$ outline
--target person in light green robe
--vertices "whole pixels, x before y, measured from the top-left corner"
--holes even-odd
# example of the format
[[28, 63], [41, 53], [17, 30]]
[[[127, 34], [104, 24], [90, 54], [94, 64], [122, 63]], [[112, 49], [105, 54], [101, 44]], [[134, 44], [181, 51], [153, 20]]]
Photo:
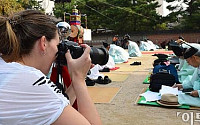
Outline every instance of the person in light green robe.
[[193, 75], [189, 75], [188, 78], [182, 81], [182, 84], [177, 84], [172, 87], [178, 87], [179, 90], [186, 89], [193, 89], [190, 94], [188, 94], [182, 93], [178, 94], [178, 101], [180, 104], [184, 104], [194, 106], [200, 107], [200, 45], [198, 45], [194, 47], [196, 48], [187, 48], [184, 54], [184, 58], [186, 59], [187, 63], [195, 68]]
[[128, 40], [127, 39], [126, 44], [128, 47], [128, 52], [130, 57], [138, 57], [142, 56], [142, 54], [137, 44], [134, 42], [130, 40]]
[[186, 60], [179, 58], [179, 63], [180, 63], [177, 71], [180, 84], [181, 82], [182, 84], [185, 80], [186, 83], [186, 81], [190, 81], [192, 76], [195, 71], [196, 70], [198, 69], [188, 64]]
[[121, 63], [123, 63], [128, 61], [129, 55], [127, 51], [126, 51], [121, 47], [114, 44], [110, 44], [110, 46], [109, 51], [108, 51], [110, 56], [114, 58], [113, 59], [116, 64]]

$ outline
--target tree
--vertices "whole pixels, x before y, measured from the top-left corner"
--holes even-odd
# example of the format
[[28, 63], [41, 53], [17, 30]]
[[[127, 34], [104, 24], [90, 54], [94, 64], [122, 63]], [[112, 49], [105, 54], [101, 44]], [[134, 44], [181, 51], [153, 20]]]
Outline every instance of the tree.
[[61, 2], [55, 3], [54, 11], [54, 15], [58, 18], [62, 18], [63, 21], [64, 19], [64, 15], [65, 13], [65, 18], [66, 22], [69, 22], [69, 15], [71, 14], [72, 10], [73, 9], [75, 4], [74, 0], [70, 3], [65, 2]]
[[109, 0], [107, 1], [111, 3], [109, 4], [114, 6], [108, 10], [107, 9], [107, 13], [111, 14], [111, 15], [116, 22], [117, 23], [113, 24], [113, 25], [117, 24], [116, 30], [119, 32], [127, 32], [146, 31], [150, 31], [160, 28], [156, 25], [161, 23], [160, 20], [161, 17], [156, 13], [156, 8], [159, 7], [158, 2], [156, 2], [153, 0], [131, 0], [133, 1], [127, 0], [117, 0], [109, 1]]
[[0, 15], [9, 15], [15, 12], [16, 12], [26, 9], [34, 9], [43, 10], [43, 9], [40, 4], [42, 1], [37, 2], [36, 0], [0, 0]]
[[[179, 25], [173, 28], [176, 29], [181, 29], [186, 30], [190, 29], [190, 30], [194, 29], [199, 30], [200, 28], [199, 19], [200, 21], [200, 0], [182, 0], [184, 1], [179, 1], [183, 3], [182, 4], [174, 6], [169, 4], [168, 9], [173, 12], [168, 16], [168, 21], [171, 22], [179, 22]], [[165, 0], [168, 2], [175, 2], [178, 0]], [[187, 7], [183, 7], [184, 4]], [[169, 21], [170, 20], [172, 21]]]
[[42, 1], [32, 0], [17, 0], [18, 3], [21, 4], [24, 9], [34, 9], [44, 11], [44, 10], [41, 5]]
[[0, 3], [0, 15], [9, 15], [15, 12], [17, 12], [24, 9], [21, 5], [20, 3], [16, 2], [16, 0], [1, 0]]
[[[115, 31], [118, 33], [124, 33], [142, 31], [149, 31], [156, 30], [165, 29], [164, 25], [163, 24], [161, 16], [159, 16], [156, 12], [156, 8], [159, 7], [158, 3], [153, 0], [100, 0], [76, 0], [72, 0], [71, 3], [63, 3], [65, 4], [58, 3], [56, 4], [54, 14], [58, 17], [63, 17], [63, 12], [71, 13], [71, 11], [73, 7], [73, 5], [78, 5], [77, 8], [81, 13], [82, 14], [87, 14], [88, 26], [91, 29], [110, 29]], [[66, 21], [67, 19], [69, 17], [66, 17]]]

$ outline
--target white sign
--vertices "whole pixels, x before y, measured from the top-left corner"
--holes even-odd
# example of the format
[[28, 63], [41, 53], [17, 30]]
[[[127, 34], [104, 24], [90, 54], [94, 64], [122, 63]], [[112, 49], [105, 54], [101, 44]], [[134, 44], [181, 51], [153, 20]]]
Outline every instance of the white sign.
[[86, 41], [84, 40], [88, 41], [91, 41], [92, 40], [91, 33], [91, 29], [84, 29], [83, 40]]

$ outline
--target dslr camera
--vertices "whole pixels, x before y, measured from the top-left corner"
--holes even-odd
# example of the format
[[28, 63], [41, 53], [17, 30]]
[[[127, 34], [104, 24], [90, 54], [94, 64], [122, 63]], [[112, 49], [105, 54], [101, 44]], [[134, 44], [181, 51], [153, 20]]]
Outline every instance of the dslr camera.
[[[68, 50], [69, 48], [70, 52], [70, 53], [73, 59], [79, 58], [83, 53], [84, 52], [84, 48], [80, 46], [76, 43], [71, 41], [61, 41], [63, 42], [59, 43], [58, 47], [58, 51], [57, 55], [56, 62], [61, 64], [62, 65], [67, 65], [67, 60], [66, 62], [65, 54]], [[108, 53], [106, 49], [104, 48], [99, 48], [91, 47], [90, 56], [93, 64], [105, 65], [108, 61], [109, 54]]]
[[[71, 31], [70, 25], [68, 23], [64, 22], [61, 22], [57, 24], [59, 34], [61, 38], [61, 41], [58, 46], [58, 50], [57, 54], [56, 63], [60, 65], [67, 65], [67, 62], [65, 57], [65, 53], [69, 50], [70, 50], [70, 53], [73, 59], [79, 58], [83, 53], [84, 52], [84, 48], [78, 45], [78, 43], [71, 41], [65, 40], [64, 37], [68, 37]], [[91, 47], [90, 55], [92, 63], [94, 64], [105, 65], [108, 61], [109, 56], [108, 51], [104, 48], [99, 48]]]

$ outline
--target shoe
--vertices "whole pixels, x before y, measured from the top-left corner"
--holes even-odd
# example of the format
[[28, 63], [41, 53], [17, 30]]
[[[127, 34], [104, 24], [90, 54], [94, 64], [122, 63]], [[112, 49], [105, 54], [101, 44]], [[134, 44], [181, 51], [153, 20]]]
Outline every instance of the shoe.
[[141, 65], [141, 62], [136, 62], [138, 61], [134, 62], [131, 64], [129, 65]]
[[104, 84], [104, 78], [103, 80], [102, 76], [99, 76], [97, 80], [95, 82], [99, 84]]
[[88, 76], [85, 81], [87, 86], [94, 86], [95, 85], [95, 81], [90, 79]]
[[112, 82], [110, 78], [107, 76], [105, 76], [104, 79], [104, 84], [107, 84]]

